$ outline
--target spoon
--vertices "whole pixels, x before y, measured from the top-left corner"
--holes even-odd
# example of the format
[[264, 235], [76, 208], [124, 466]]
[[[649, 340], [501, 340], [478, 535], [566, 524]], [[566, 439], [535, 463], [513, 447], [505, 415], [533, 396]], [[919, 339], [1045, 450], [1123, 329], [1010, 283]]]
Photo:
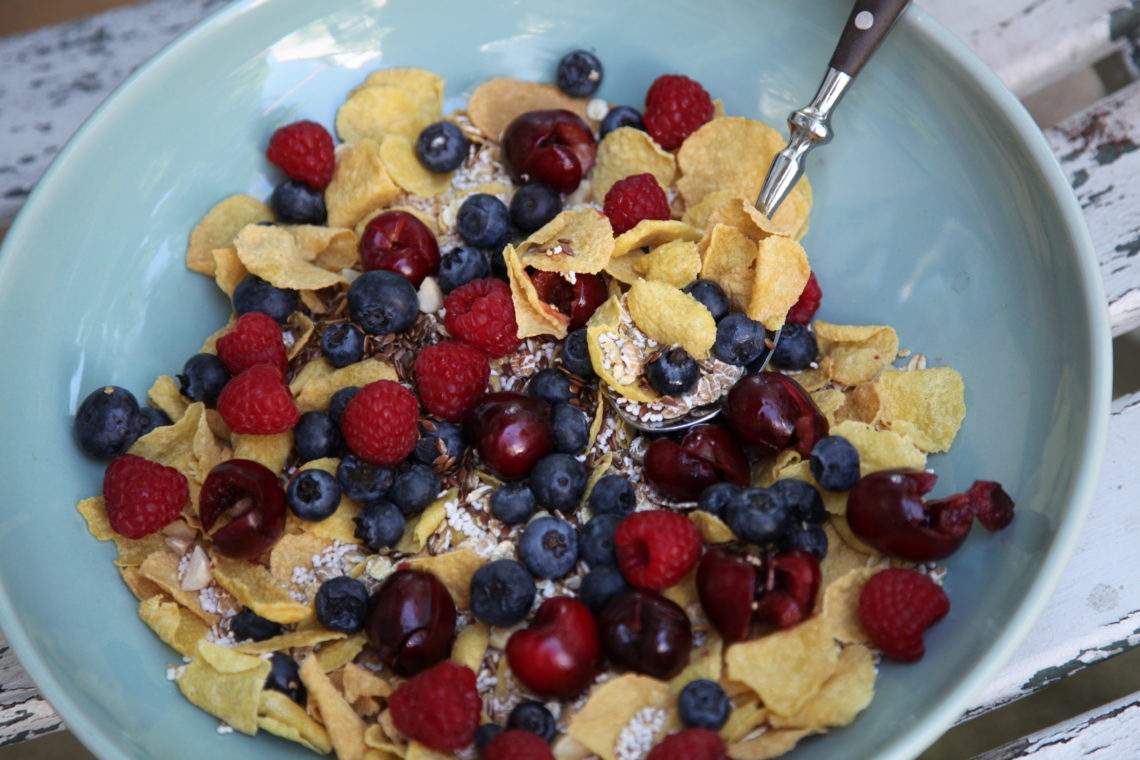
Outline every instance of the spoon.
[[[775, 155], [755, 204], [756, 208], [770, 218], [804, 172], [804, 158], [810, 150], [831, 140], [830, 116], [850, 84], [884, 39], [908, 5], [911, 0], [855, 0], [821, 83], [809, 104], [791, 113], [788, 118], [790, 136], [787, 145]], [[643, 432], [665, 433], [683, 430], [709, 421], [721, 412], [720, 402], [697, 407], [676, 418], [654, 422], [641, 421], [626, 413], [619, 404], [612, 390], [601, 381], [602, 392], [622, 420]], [[779, 336], [779, 331], [769, 334], [770, 346], [749, 368], [750, 372], [762, 371], [767, 365]]]

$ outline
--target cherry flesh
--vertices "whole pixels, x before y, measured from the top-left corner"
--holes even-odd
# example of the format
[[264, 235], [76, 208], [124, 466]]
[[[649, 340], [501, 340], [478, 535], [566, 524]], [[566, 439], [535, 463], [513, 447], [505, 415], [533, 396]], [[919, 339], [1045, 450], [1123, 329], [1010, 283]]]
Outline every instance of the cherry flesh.
[[552, 306], [562, 315], [569, 318], [568, 329], [572, 331], [583, 327], [599, 306], [608, 299], [609, 293], [603, 278], [597, 274], [576, 274], [574, 283], [568, 282], [560, 273], [531, 269], [527, 272], [536, 288], [538, 296], [543, 302]]
[[509, 664], [515, 676], [527, 689], [544, 698], [568, 698], [584, 690], [591, 684], [601, 667], [601, 647], [597, 624], [589, 608], [583, 602], [567, 597], [553, 597], [539, 607], [529, 628], [516, 631], [507, 642], [506, 652]]
[[549, 403], [518, 393], [510, 392], [498, 392], [484, 395], [466, 415], [464, 421], [464, 437], [476, 447], [485, 465], [502, 479], [513, 479], [525, 476], [537, 461], [553, 450], [554, 438]]
[[286, 521], [286, 502], [284, 492], [275, 474], [260, 463], [242, 459], [232, 459], [215, 466], [206, 478], [199, 496], [199, 516], [204, 530], [209, 533], [219, 519], [228, 514], [230, 520], [211, 534], [215, 548], [225, 556], [238, 559], [254, 559], [272, 547], [283, 534]]
[[771, 456], [791, 447], [806, 459], [817, 441], [827, 436], [829, 429], [828, 422], [809, 395], [794, 379], [778, 373], [760, 372], [746, 377], [736, 383], [726, 397], [725, 413], [730, 426], [744, 444], [752, 448], [761, 456]]
[[709, 619], [727, 641], [740, 641], [747, 638], [754, 623], [782, 628], [792, 627], [811, 615], [821, 580], [819, 564], [811, 554], [801, 549], [792, 549], [764, 558], [754, 557], [720, 547], [707, 551], [698, 566], [697, 583], [698, 596]]
[[632, 589], [618, 594], [608, 602], [599, 619], [603, 650], [610, 659], [620, 666], [664, 680], [672, 678], [688, 664], [692, 643], [692, 634], [690, 621], [682, 608], [674, 602], [655, 592], [642, 589]]
[[667, 438], [658, 439], [651, 444], [645, 456], [644, 465], [647, 478], [665, 497], [678, 501], [696, 501], [707, 486], [726, 481], [741, 487], [748, 487], [750, 470], [746, 455], [728, 429], [716, 425], [706, 424], [689, 429], [679, 444]]
[[359, 250], [364, 271], [379, 270], [392, 271], [406, 278], [417, 288], [426, 276], [438, 274], [440, 264], [440, 255], [436, 239], [426, 225], [408, 211], [390, 211], [377, 215], [368, 222], [359, 240]]
[[367, 637], [384, 662], [400, 675], [410, 676], [435, 665], [448, 657], [456, 634], [456, 607], [447, 589], [431, 574], [420, 570], [402, 569], [389, 576], [370, 599], [366, 628]]
[[591, 129], [579, 116], [567, 110], [555, 109], [526, 112], [515, 118], [504, 132], [502, 139], [504, 160], [513, 179], [520, 184], [535, 181], [544, 183], [563, 193], [573, 192], [592, 166], [596, 155], [596, 146]]

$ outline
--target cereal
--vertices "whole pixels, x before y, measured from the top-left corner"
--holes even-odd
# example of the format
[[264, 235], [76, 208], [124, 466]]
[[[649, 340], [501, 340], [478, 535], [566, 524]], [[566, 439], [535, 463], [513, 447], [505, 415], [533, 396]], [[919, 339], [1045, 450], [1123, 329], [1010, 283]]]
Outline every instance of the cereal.
[[[396, 545], [371, 553], [355, 532], [368, 526], [363, 504], [341, 490], [327, 519], [309, 522], [287, 513], [282, 535], [254, 559], [226, 557], [198, 519], [201, 484], [217, 464], [236, 459], [260, 463], [285, 486], [303, 470], [337, 474], [347, 450], [305, 461], [303, 431], [254, 436], [231, 431], [217, 410], [183, 396], [178, 380], [166, 374], [152, 384], [146, 399], [173, 420], [133, 442], [130, 453], [174, 468], [187, 478], [191, 502], [160, 531], [136, 540], [115, 533], [102, 496], [84, 499], [77, 508], [94, 538], [116, 543], [116, 563], [145, 623], [187, 663], [171, 671], [188, 700], [242, 733], [265, 731], [342, 760], [438, 760], [474, 757], [470, 746], [449, 755], [399, 732], [389, 700], [404, 679], [361, 630], [348, 634], [328, 629], [316, 613], [315, 596], [325, 581], [347, 575], [372, 594], [399, 568], [415, 568], [437, 578], [457, 609], [456, 631], [441, 656], [473, 671], [485, 719], [502, 723], [527, 693], [511, 665], [511, 638], [527, 621], [507, 630], [478, 620], [471, 609], [471, 578], [487, 561], [524, 558], [518, 546], [523, 527], [498, 521], [489, 505], [502, 480], [493, 448], [457, 457], [436, 420], [420, 418], [420, 433], [441, 436], [417, 461], [429, 461], [440, 481], [409, 510], [406, 494], [385, 496], [407, 513]], [[772, 156], [784, 143], [774, 128], [727, 114], [718, 99], [713, 118], [670, 153], [637, 128], [619, 127], [600, 141], [588, 180], [564, 195], [560, 213], [521, 241], [516, 236], [501, 251], [520, 348], [490, 362], [489, 391], [532, 392], [539, 371], [557, 367], [577, 373], [564, 376], [572, 403], [587, 415], [586, 444], [571, 454], [585, 469], [581, 500], [558, 514], [580, 528], [596, 511], [588, 498], [604, 475], [628, 477], [638, 509], [665, 509], [685, 514], [706, 548], [732, 553], [742, 546], [727, 523], [711, 512], [666, 497], [662, 460], [712, 471], [707, 430], [665, 456], [617, 414], [646, 423], [666, 422], [721, 400], [747, 372], [712, 355], [718, 326], [703, 302], [683, 291], [701, 277], [724, 288], [732, 309], [778, 331], [812, 275], [803, 239], [813, 204], [812, 186], [802, 178], [770, 219], [753, 205]], [[568, 108], [595, 129], [610, 104], [568, 97], [551, 85], [499, 77], [477, 86], [464, 111], [442, 114], [444, 79], [421, 68], [389, 68], [370, 73], [337, 110], [335, 168], [324, 194], [328, 224], [278, 224], [262, 200], [233, 195], [210, 210], [190, 234], [186, 267], [211, 277], [228, 296], [249, 273], [298, 293], [298, 304], [281, 326], [288, 364], [283, 378], [300, 413], [327, 413], [337, 391], [385, 380], [416, 388], [415, 359], [423, 345], [466, 337], [446, 330], [441, 280], [427, 279], [417, 295], [415, 322], [404, 334], [367, 334], [361, 359], [338, 369], [324, 356], [320, 338], [330, 326], [352, 320], [346, 294], [362, 268], [357, 243], [375, 216], [400, 209], [423, 221], [444, 254], [462, 243], [456, 217], [465, 197], [482, 191], [509, 203], [516, 189], [498, 141], [510, 121], [531, 110]], [[560, 729], [551, 746], [559, 760], [640, 760], [668, 734], [682, 729], [675, 696], [696, 678], [719, 682], [733, 703], [721, 734], [735, 760], [773, 757], [792, 749], [803, 737], [848, 724], [868, 705], [875, 691], [875, 656], [858, 616], [859, 592], [883, 567], [915, 565], [880, 554], [855, 536], [846, 520], [848, 492], [821, 490], [827, 551], [818, 564], [820, 584], [812, 607], [778, 630], [758, 622], [743, 640], [725, 643], [703, 566], [685, 568], [661, 594], [684, 611], [693, 632], [693, 645], [670, 680], [606, 669], [588, 674], [586, 690], [546, 702]], [[828, 434], [845, 437], [859, 453], [861, 476], [894, 468], [925, 469], [927, 454], [948, 450], [965, 416], [962, 376], [915, 353], [900, 369], [897, 333], [888, 325], [844, 325], [814, 321], [819, 358], [793, 375], [828, 422]], [[669, 198], [672, 218], [642, 221], [618, 237], [601, 209], [607, 190], [621, 178], [652, 174]], [[423, 127], [445, 117], [471, 142], [466, 160], [454, 172], [435, 174], [420, 164], [414, 145]], [[787, 447], [735, 473], [732, 480], [764, 487], [792, 477], [816, 486], [806, 453]], [[756, 587], [755, 620], [764, 620], [763, 595], [777, 591], [787, 564], [811, 561], [783, 554], [775, 540], [750, 561], [769, 572]], [[677, 345], [696, 361], [697, 379], [681, 390], [648, 374], [650, 362]], [[265, 685], [271, 654], [295, 659], [308, 694], [302, 705]], [[578, 597], [587, 568], [582, 561], [563, 578], [537, 579], [533, 612], [548, 598]], [[244, 608], [283, 627], [263, 641], [241, 640], [232, 617]], [[585, 321], [585, 359], [568, 340], [572, 316]], [[200, 349], [211, 354], [237, 321], [233, 315]], [[241, 499], [224, 513], [223, 521], [262, 506]]]

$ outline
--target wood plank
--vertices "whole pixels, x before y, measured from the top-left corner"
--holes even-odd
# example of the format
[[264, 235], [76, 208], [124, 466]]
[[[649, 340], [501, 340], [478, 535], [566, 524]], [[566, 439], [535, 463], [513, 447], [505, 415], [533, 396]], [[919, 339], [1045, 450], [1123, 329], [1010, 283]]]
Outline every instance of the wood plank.
[[1128, 0], [916, 0], [919, 5], [963, 40], [1002, 80], [1019, 98], [1031, 94], [1079, 69], [1085, 68], [1115, 51], [1129, 49], [1130, 43], [1125, 33], [1132, 23], [1133, 3]]
[[1140, 691], [1131, 695], [975, 757], [974, 760], [1112, 760], [1137, 757], [1140, 752]]
[[18, 743], [65, 728], [56, 712], [42, 697], [15, 657], [6, 640], [0, 634], [0, 746]]
[[1071, 183], [1084, 212], [1098, 257], [1109, 306], [1114, 336], [1127, 332], [1140, 324], [1140, 181], [1140, 145], [1133, 139], [1140, 131], [1140, 82], [1136, 82], [1095, 104], [1083, 112], [1046, 131], [1046, 136]]

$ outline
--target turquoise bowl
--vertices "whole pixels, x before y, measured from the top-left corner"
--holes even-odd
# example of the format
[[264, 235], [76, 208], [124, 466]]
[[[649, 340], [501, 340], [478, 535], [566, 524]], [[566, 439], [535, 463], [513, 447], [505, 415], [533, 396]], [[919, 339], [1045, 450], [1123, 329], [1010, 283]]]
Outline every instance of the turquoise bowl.
[[[369, 70], [383, 66], [420, 66], [445, 75], [452, 106], [483, 80], [500, 74], [549, 81], [557, 57], [580, 45], [596, 49], [608, 69], [600, 95], [613, 102], [640, 105], [649, 82], [663, 72], [683, 72], [701, 81], [729, 111], [777, 123], [812, 95], [850, 4], [839, 0], [804, 2], [543, 0], [433, 3], [420, 0], [237, 0], [142, 67], [88, 122], [47, 173], [6, 238], [0, 262], [0, 313], [7, 368], [0, 376], [6, 505], [0, 527], [0, 612], [6, 634], [30, 674], [76, 735], [101, 758], [310, 757], [306, 751], [271, 737], [219, 736], [216, 721], [183, 701], [164, 669], [180, 660], [141, 623], [112, 563], [114, 547], [91, 540], [73, 504], [100, 490], [102, 466], [77, 452], [69, 426], [79, 400], [98, 385], [119, 384], [143, 395], [156, 375], [174, 372], [226, 318], [228, 305], [211, 282], [182, 268], [187, 234], [210, 205], [236, 191], [266, 198], [274, 182], [261, 150], [274, 127], [301, 117], [332, 124], [338, 102]], [[1078, 536], [1102, 456], [1109, 397], [1109, 330], [1095, 258], [1078, 207], [1042, 136], [1018, 103], [968, 51], [918, 9], [911, 9], [837, 110], [834, 142], [810, 158], [816, 202], [805, 244], [826, 292], [822, 316], [836, 322], [893, 324], [905, 346], [964, 374], [969, 412], [952, 453], [930, 459], [940, 478], [936, 495], [961, 490], [976, 478], [1001, 480], [1019, 503], [1017, 521], [998, 535], [979, 530], [947, 564], [952, 613], [928, 634], [928, 655], [919, 666], [882, 665], [874, 704], [850, 727], [802, 742], [793, 757], [911, 757], [935, 740], [994, 673], [1033, 623]]]

